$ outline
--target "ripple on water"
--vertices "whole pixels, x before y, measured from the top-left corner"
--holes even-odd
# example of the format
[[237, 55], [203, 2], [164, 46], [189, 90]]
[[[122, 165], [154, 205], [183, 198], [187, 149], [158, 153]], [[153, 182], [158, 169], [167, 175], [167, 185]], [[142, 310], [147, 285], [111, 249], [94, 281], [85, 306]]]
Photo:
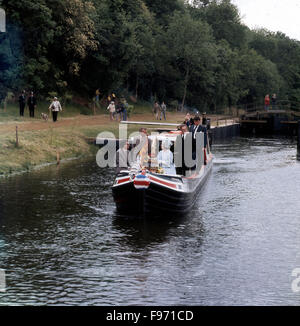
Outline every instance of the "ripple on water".
[[7, 292], [0, 295], [0, 305], [199, 305], [298, 305], [300, 297], [291, 291], [291, 271], [300, 266], [300, 204], [299, 200], [300, 186], [300, 165], [295, 162], [295, 145], [286, 139], [241, 139], [214, 145], [215, 163], [212, 174], [199, 198], [196, 206], [179, 219], [133, 219], [116, 213], [110, 188], [115, 172], [99, 170], [94, 161], [71, 162], [59, 167], [49, 167], [31, 174], [0, 181], [0, 267], [7, 271]]

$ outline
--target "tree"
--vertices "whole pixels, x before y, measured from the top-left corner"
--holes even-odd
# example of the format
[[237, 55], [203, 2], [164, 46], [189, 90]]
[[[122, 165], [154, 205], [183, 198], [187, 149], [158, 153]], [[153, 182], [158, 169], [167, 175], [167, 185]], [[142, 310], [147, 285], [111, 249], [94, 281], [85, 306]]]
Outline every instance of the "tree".
[[241, 73], [239, 66], [239, 51], [235, 49], [231, 49], [228, 43], [224, 40], [219, 42], [217, 48], [217, 52], [218, 64], [215, 71], [215, 82], [213, 91], [211, 94], [211, 98], [210, 102], [214, 108], [214, 111], [216, 111], [218, 107], [230, 106], [236, 104], [240, 97], [244, 96], [243, 90], [240, 89], [239, 80]]
[[23, 51], [15, 54], [19, 57], [16, 61], [22, 62], [21, 73], [23, 81], [22, 83], [26, 84], [28, 88], [42, 91], [46, 86], [45, 77], [49, 71], [50, 63], [47, 57], [49, 46], [53, 40], [54, 30], [54, 23], [51, 15], [51, 11], [47, 6], [44, 0], [31, 1], [27, 0], [13, 1], [3, 0], [2, 5], [6, 12], [9, 23], [23, 41]]
[[157, 21], [160, 25], [167, 26], [169, 22], [170, 16], [171, 18], [175, 11], [179, 11], [184, 12], [185, 10], [184, 1], [178, 0], [163, 0], [165, 1], [157, 0], [144, 0], [145, 3], [151, 12], [153, 12], [155, 16]]
[[22, 59], [22, 43], [19, 36], [19, 30], [11, 26], [9, 22], [7, 22], [7, 33], [0, 33], [0, 102], [5, 98], [8, 91], [16, 91], [20, 87], [22, 87], [22, 78], [21, 73]]
[[243, 103], [258, 103], [263, 104], [263, 100], [266, 94], [270, 94], [272, 92], [277, 93], [280, 88], [282, 84], [282, 79], [279, 74], [276, 65], [269, 60], [264, 58], [258, 54], [253, 50], [245, 50], [240, 53], [238, 63], [240, 72], [240, 76], [239, 81], [240, 89], [245, 92], [245, 96], [239, 100]]
[[266, 93], [280, 92], [280, 98], [287, 98], [293, 101], [300, 101], [300, 42], [290, 39], [282, 33], [275, 33], [264, 30], [251, 30], [242, 24], [237, 7], [229, 0], [56, 0], [0, 0], [1, 5], [6, 11], [8, 23], [8, 33], [0, 35], [0, 97], [4, 98], [8, 91], [17, 91], [21, 88], [33, 89], [42, 96], [47, 97], [50, 91], [61, 95], [70, 92], [91, 98], [99, 87], [103, 95], [113, 91], [120, 94], [124, 91], [134, 93], [139, 99], [172, 101], [213, 110], [238, 103], [260, 102]]
[[192, 77], [197, 75], [198, 79], [198, 83], [204, 83], [207, 85], [214, 83], [213, 72], [214, 66], [217, 62], [215, 45], [209, 26], [201, 21], [196, 21], [187, 13], [184, 15], [176, 13], [171, 20], [169, 27], [165, 35], [165, 42], [166, 46], [169, 50], [170, 58], [175, 66], [181, 72], [183, 81], [182, 100], [182, 107], [185, 105], [189, 84]]
[[78, 76], [81, 68], [81, 63], [87, 56], [90, 51], [97, 50], [98, 43], [95, 39], [95, 29], [94, 22], [92, 18], [96, 11], [92, 1], [76, 0], [66, 0], [62, 1], [52, 0], [48, 0], [51, 9], [56, 31], [54, 38], [53, 47], [55, 48], [54, 53], [59, 52], [62, 63], [67, 66], [67, 72], [72, 76]]
[[202, 7], [198, 11], [194, 11], [200, 16], [200, 18], [206, 21], [212, 28], [215, 39], [219, 41], [221, 40], [225, 40], [229, 43], [231, 47], [241, 48], [246, 45], [246, 26], [242, 25], [238, 9], [235, 5], [232, 4], [230, 0], [222, 0], [220, 1], [214, 0]]
[[285, 34], [277, 32], [277, 33], [272, 32], [262, 29], [252, 31], [249, 46], [254, 49], [260, 54], [274, 63], [277, 67], [279, 73], [283, 80], [281, 90], [281, 98], [286, 98], [295, 102], [300, 102], [300, 68], [299, 64], [300, 60], [300, 42], [289, 38]]

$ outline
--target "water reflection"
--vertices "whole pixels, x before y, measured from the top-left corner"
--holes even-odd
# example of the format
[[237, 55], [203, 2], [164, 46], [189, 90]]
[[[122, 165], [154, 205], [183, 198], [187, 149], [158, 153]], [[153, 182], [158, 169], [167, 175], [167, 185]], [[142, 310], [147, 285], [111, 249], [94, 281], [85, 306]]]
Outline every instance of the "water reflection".
[[184, 224], [188, 216], [180, 218], [181, 217], [169, 218], [160, 217], [148, 218], [139, 218], [126, 216], [120, 216], [117, 212], [113, 221], [113, 225], [116, 230], [125, 235], [122, 238], [123, 245], [130, 246], [133, 250], [138, 251], [152, 245], [163, 243], [172, 232], [172, 230], [176, 230], [179, 226]]

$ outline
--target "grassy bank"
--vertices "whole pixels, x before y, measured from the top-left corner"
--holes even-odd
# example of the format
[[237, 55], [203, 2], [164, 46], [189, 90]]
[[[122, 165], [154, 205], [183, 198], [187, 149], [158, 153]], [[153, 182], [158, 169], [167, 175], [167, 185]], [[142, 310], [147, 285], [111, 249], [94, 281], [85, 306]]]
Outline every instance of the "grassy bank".
[[[90, 116], [96, 114], [96, 115], [103, 114], [107, 114], [106, 107], [97, 106], [96, 105], [94, 109], [90, 104], [91, 107], [74, 103], [70, 103], [63, 106], [63, 112], [60, 114], [62, 118], [70, 118], [75, 117], [79, 115]], [[30, 121], [28, 108], [25, 109], [24, 117], [21, 118], [19, 115], [19, 106], [15, 103], [8, 103], [5, 110], [3, 103], [0, 106], [0, 123], [12, 121]], [[151, 112], [152, 107], [150, 103], [139, 103], [138, 104], [130, 103], [133, 107], [132, 114], [139, 115]], [[44, 102], [39, 102], [35, 111], [35, 117], [38, 118], [40, 117], [41, 113], [49, 114], [49, 110], [48, 110], [50, 103], [44, 101]]]
[[[107, 131], [114, 133], [118, 138], [118, 123], [109, 121], [108, 112], [103, 108], [96, 108], [96, 115], [93, 115], [93, 110], [83, 106], [77, 105], [69, 105], [65, 107], [63, 112], [59, 114], [59, 122], [54, 124], [49, 116], [49, 121], [46, 122], [41, 120], [40, 116], [41, 112], [48, 113], [48, 103], [41, 103], [38, 107], [35, 113], [35, 119], [29, 119], [27, 110], [24, 117], [19, 117], [18, 105], [8, 104], [6, 110], [0, 109], [0, 176], [7, 176], [16, 173], [29, 171], [38, 166], [48, 163], [56, 163], [58, 154], [61, 160], [72, 158], [92, 156], [96, 155], [97, 147], [90, 143], [87, 139], [96, 137], [100, 132]], [[152, 118], [151, 113], [151, 106], [147, 105], [136, 105], [134, 109], [134, 118], [140, 120], [144, 118], [148, 120]], [[129, 132], [137, 131], [138, 127], [129, 127]], [[18, 126], [18, 147], [16, 140], [16, 126]]]
[[76, 157], [82, 155], [88, 155], [92, 152], [90, 147], [79, 133], [71, 133], [66, 130], [60, 130], [48, 129], [50, 130], [34, 131], [26, 131], [19, 134], [19, 147], [16, 146], [16, 137], [10, 133], [5, 133], [0, 135], [0, 175], [6, 175], [17, 172], [27, 171], [40, 164], [55, 162], [58, 152], [61, 158], [67, 158]]
[[[49, 163], [56, 163], [58, 154], [61, 160], [80, 157], [95, 156], [98, 148], [87, 140], [96, 138], [98, 134], [104, 131], [112, 132], [118, 139], [119, 135], [119, 123], [109, 121], [108, 113], [105, 108], [97, 109], [95, 116], [89, 108], [77, 106], [66, 106], [62, 114], [59, 115], [59, 121], [54, 124], [50, 118], [48, 122], [42, 121], [39, 117], [41, 112], [47, 112], [47, 104], [39, 106], [34, 119], [19, 117], [18, 109], [16, 105], [8, 105], [6, 112], [0, 109], [0, 176], [7, 176], [16, 173], [29, 171], [38, 166]], [[133, 114], [129, 120], [144, 121], [155, 121], [151, 111], [151, 105], [143, 104], [145, 105], [135, 105]], [[181, 123], [184, 117], [184, 113], [167, 112], [167, 122], [176, 123]], [[128, 131], [129, 134], [138, 130], [139, 126], [129, 126]], [[16, 141], [16, 126], [18, 126], [18, 147]]]
[[[52, 123], [49, 123], [49, 127], [44, 130], [36, 130], [22, 131], [22, 127], [18, 132], [18, 147], [16, 141], [16, 134], [15, 129], [7, 132], [0, 132], [0, 176], [5, 176], [16, 173], [29, 171], [38, 166], [47, 163], [56, 163], [58, 154], [60, 160], [72, 158], [84, 157], [96, 155], [98, 148], [88, 140], [92, 138], [95, 139], [98, 134], [103, 131], [108, 131], [113, 133], [118, 136], [118, 123], [83, 126], [76, 125], [76, 119], [74, 119], [74, 126], [53, 128]], [[136, 128], [129, 128], [130, 132], [135, 131]]]

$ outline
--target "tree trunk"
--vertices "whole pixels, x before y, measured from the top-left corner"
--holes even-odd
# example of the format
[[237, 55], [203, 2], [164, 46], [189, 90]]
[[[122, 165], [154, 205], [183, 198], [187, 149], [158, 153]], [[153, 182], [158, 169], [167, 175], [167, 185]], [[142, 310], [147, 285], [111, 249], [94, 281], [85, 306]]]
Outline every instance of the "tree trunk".
[[135, 87], [136, 94], [135, 95], [137, 101], [138, 98], [138, 94], [139, 80], [138, 75], [136, 78], [136, 89]]
[[189, 67], [187, 67], [187, 68], [184, 84], [184, 92], [182, 101], [182, 105], [181, 106], [182, 110], [183, 110], [185, 103], [187, 92], [187, 88], [189, 80]]

